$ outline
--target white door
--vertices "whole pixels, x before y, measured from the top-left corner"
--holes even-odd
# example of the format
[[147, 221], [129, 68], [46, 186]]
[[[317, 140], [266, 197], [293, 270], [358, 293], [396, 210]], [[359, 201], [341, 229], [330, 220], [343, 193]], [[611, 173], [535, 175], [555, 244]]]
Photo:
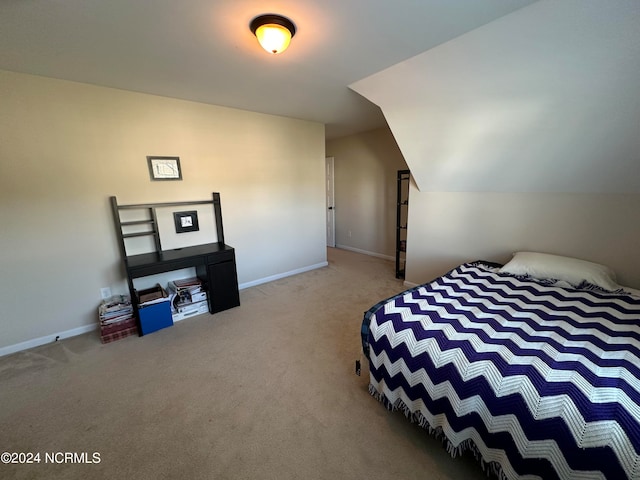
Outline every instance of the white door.
[[335, 208], [334, 201], [334, 157], [326, 157], [326, 222], [327, 246], [331, 247], [335, 247]]

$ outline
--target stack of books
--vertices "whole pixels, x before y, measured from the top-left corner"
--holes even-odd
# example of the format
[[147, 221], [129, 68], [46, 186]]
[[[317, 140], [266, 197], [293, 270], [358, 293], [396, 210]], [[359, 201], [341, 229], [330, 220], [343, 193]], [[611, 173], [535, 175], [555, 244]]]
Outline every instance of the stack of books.
[[171, 304], [173, 321], [175, 322], [190, 316], [208, 312], [208, 306], [206, 289], [201, 279], [197, 277], [170, 281], [168, 287], [172, 297]]
[[129, 295], [115, 295], [107, 299], [103, 300], [98, 309], [98, 313], [100, 325], [100, 333], [102, 343], [108, 343], [132, 335], [138, 335], [137, 323], [133, 314], [133, 309]]

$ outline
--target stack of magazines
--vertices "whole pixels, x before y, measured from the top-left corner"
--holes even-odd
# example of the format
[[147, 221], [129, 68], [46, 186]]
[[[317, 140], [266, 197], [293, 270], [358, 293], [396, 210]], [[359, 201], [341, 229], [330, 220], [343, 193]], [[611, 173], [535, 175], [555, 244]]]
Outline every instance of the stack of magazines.
[[173, 321], [176, 322], [190, 316], [208, 312], [208, 306], [206, 289], [201, 279], [197, 277], [191, 277], [191, 278], [169, 281], [169, 290], [172, 295], [171, 305]]
[[103, 300], [98, 309], [101, 337], [102, 343], [108, 343], [131, 335], [138, 334], [137, 324], [133, 313], [133, 309], [129, 295], [115, 295], [107, 299]]

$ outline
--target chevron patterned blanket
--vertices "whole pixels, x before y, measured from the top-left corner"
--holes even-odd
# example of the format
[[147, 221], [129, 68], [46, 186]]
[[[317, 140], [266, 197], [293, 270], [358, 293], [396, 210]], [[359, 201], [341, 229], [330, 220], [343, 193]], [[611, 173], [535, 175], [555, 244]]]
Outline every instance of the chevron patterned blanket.
[[640, 297], [588, 288], [574, 288], [548, 281], [499, 273], [497, 268], [475, 262], [461, 265], [430, 283], [418, 286], [377, 304], [366, 313], [362, 325], [363, 347], [369, 358], [371, 394], [391, 409], [401, 409], [407, 416], [443, 439], [452, 456], [470, 448], [484, 466], [504, 479], [640, 479]]

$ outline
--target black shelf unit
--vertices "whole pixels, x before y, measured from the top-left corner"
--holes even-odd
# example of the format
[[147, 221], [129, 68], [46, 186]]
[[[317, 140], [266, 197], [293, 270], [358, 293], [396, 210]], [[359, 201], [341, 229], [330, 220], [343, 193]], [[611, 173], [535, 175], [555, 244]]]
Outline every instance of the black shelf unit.
[[[213, 192], [212, 200], [119, 205], [115, 196], [110, 197], [111, 206], [124, 268], [135, 314], [139, 320], [137, 304], [134, 300], [136, 296], [133, 279], [195, 266], [197, 276], [203, 281], [207, 289], [210, 314], [216, 313], [240, 305], [235, 256], [234, 248], [225, 244], [220, 197], [219, 192]], [[163, 251], [157, 219], [156, 209], [167, 207], [185, 207], [212, 204], [216, 224], [217, 242]], [[127, 256], [125, 239], [141, 236], [153, 236], [155, 248], [153, 252]], [[121, 221], [121, 214], [123, 210], [147, 211], [147, 218], [143, 220]], [[141, 228], [143, 230], [127, 233], [123, 233], [123, 227]]]
[[409, 197], [410, 170], [398, 170], [397, 175], [397, 203], [396, 226], [396, 255], [395, 268], [396, 278], [405, 279], [406, 259], [407, 229]]

